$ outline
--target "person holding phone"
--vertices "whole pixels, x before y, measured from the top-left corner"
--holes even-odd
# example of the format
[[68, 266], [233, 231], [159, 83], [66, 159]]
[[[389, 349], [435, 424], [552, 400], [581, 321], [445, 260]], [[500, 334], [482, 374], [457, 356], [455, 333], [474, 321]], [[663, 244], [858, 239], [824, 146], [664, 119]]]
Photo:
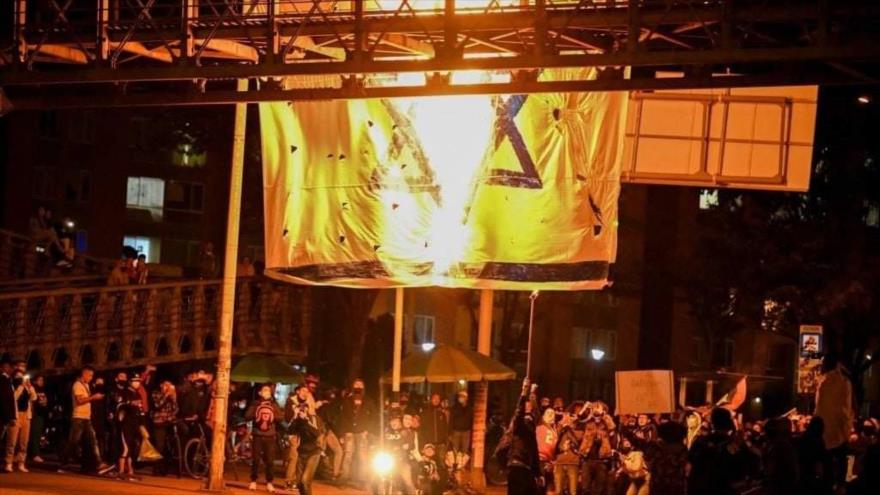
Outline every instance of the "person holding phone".
[[[91, 403], [105, 398], [103, 393], [92, 393], [90, 387], [91, 382], [94, 377], [94, 368], [86, 366], [81, 369], [79, 377], [72, 387], [72, 415], [67, 447], [61, 452], [59, 472], [64, 472], [68, 464], [71, 454], [75, 453], [84, 437], [89, 451], [95, 458], [98, 464], [98, 472], [103, 475], [113, 467], [103, 462], [98, 446], [95, 431], [91, 422]], [[84, 456], [80, 456], [81, 461]]]
[[25, 463], [28, 442], [30, 434], [30, 426], [32, 410], [31, 405], [36, 399], [36, 392], [30, 382], [30, 378], [18, 365], [12, 375], [13, 395], [15, 406], [16, 416], [14, 425], [7, 429], [5, 456], [5, 472], [13, 472], [13, 463], [17, 464], [18, 470], [22, 472], [28, 472]]

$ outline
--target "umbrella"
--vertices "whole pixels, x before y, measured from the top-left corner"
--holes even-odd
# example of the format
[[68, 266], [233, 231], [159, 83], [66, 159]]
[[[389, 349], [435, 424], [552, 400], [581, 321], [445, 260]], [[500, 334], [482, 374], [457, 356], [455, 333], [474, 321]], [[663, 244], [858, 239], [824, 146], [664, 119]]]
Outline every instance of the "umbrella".
[[[401, 383], [421, 383], [426, 381], [433, 383], [452, 383], [460, 380], [471, 381], [497, 381], [514, 379], [516, 375], [515, 371], [489, 357], [470, 350], [442, 344], [435, 346], [431, 351], [411, 353], [401, 364]], [[390, 383], [392, 379], [392, 372], [388, 371], [382, 378], [382, 383]]]
[[252, 353], [245, 356], [235, 365], [231, 372], [231, 377], [232, 381], [255, 382], [295, 383], [303, 381], [303, 375], [293, 370], [291, 366], [283, 362], [276, 356], [265, 354]]

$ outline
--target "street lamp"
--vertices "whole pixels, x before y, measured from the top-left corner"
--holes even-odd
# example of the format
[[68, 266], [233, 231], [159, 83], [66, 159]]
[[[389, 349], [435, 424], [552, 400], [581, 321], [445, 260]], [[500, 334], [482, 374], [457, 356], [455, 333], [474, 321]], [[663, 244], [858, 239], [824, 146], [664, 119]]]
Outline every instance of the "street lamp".
[[597, 348], [594, 348], [590, 351], [592, 359], [596, 361], [601, 361], [605, 355], [605, 351], [601, 349]]
[[435, 347], [435, 344], [432, 342], [426, 342], [421, 344], [421, 348], [423, 352], [428, 352], [432, 351]]

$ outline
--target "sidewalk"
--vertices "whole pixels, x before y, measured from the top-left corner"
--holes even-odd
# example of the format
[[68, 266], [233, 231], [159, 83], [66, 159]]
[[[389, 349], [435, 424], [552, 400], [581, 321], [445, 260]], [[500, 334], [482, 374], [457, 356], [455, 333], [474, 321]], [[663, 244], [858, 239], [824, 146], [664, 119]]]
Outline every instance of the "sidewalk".
[[[0, 473], [0, 494], [5, 495], [77, 495], [81, 494], [96, 495], [174, 495], [200, 493], [205, 493], [202, 489], [203, 482], [189, 478], [141, 476], [141, 481], [121, 481], [110, 478], [70, 473], [61, 474], [36, 468], [32, 468], [30, 473]], [[351, 488], [343, 488], [316, 482], [313, 486], [314, 495], [363, 495], [367, 493]], [[265, 484], [260, 483], [257, 492], [248, 491], [246, 478], [238, 481], [228, 480], [226, 493], [232, 495], [241, 495], [257, 493], [266, 493]], [[276, 493], [282, 495], [296, 493], [279, 489]]]

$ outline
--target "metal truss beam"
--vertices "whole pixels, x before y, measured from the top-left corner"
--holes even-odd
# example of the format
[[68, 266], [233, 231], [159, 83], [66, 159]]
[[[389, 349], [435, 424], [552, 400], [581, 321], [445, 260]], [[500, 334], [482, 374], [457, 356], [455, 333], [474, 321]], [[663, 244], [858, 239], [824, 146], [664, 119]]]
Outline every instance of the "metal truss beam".
[[[880, 60], [880, 4], [865, 0], [567, 0], [490, 1], [463, 0], [439, 2], [358, 0], [341, 2], [311, 0], [95, 0], [79, 2], [33, 2], [14, 0], [12, 21], [0, 29], [0, 83], [15, 99], [46, 99], [48, 88], [62, 88], [66, 96], [75, 85], [105, 90], [114, 85], [138, 85], [144, 99], [153, 93], [178, 101], [224, 101], [220, 94], [166, 95], [167, 83], [300, 76], [346, 77], [399, 72], [443, 73], [462, 70], [528, 71], [556, 67], [630, 67], [634, 71], [677, 71], [684, 74], [679, 87], [718, 84], [705, 75], [727, 71], [742, 75], [741, 81], [772, 79], [780, 84], [805, 82], [798, 73], [816, 74], [819, 67], [835, 74], [826, 80], [872, 82], [871, 66]], [[674, 84], [654, 77], [634, 80], [580, 81], [581, 88], [630, 89]], [[321, 89], [321, 94], [342, 97], [383, 93], [377, 88]], [[450, 89], [431, 84], [417, 90], [423, 94], [442, 94]], [[796, 67], [768, 76], [766, 68]], [[413, 89], [393, 89], [394, 94], [405, 94]]]
[[350, 84], [332, 88], [296, 89], [279, 89], [273, 84], [265, 88], [239, 92], [226, 88], [217, 89], [189, 87], [187, 91], [179, 88], [162, 91], [138, 92], [133, 86], [117, 87], [102, 86], [61, 93], [51, 90], [19, 92], [12, 96], [17, 110], [66, 109], [116, 107], [194, 106], [287, 101], [302, 101], [462, 95], [521, 94], [555, 92], [618, 91], [639, 91], [712, 88], [756, 87], [815, 84], [844, 84], [852, 82], [845, 73], [823, 73], [809, 74], [785, 71], [759, 75], [729, 75], [626, 79], [618, 77], [607, 77], [594, 80], [537, 82], [533, 81], [516, 81], [507, 83], [451, 84], [434, 80], [423, 86], [390, 86], [362, 87]]

